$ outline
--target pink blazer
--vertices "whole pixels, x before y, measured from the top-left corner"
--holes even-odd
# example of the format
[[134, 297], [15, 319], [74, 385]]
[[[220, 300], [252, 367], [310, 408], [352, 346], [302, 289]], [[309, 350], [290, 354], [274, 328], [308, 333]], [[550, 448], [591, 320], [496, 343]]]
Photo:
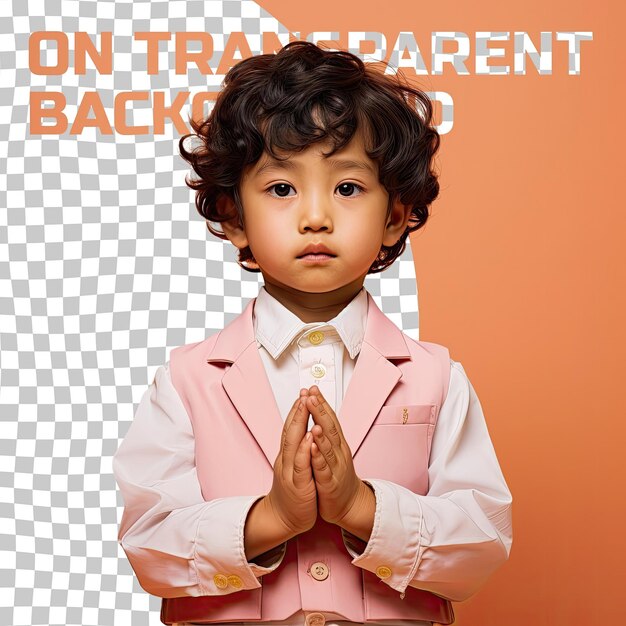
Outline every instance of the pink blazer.
[[[253, 328], [253, 298], [239, 317], [208, 339], [174, 349], [170, 356], [171, 379], [193, 423], [197, 472], [204, 499], [267, 493], [272, 486], [272, 468], [278, 452], [283, 422], [258, 351]], [[368, 316], [362, 348], [338, 415], [359, 476], [390, 480], [422, 495], [428, 492], [428, 463], [434, 427], [448, 388], [450, 369], [449, 351], [442, 345], [409, 339], [381, 312], [368, 292]], [[223, 591], [216, 588], [213, 596], [163, 598], [161, 616], [163, 622], [277, 621], [285, 619], [297, 611], [325, 611], [343, 615], [346, 620], [360, 622], [390, 619], [428, 620], [447, 625], [455, 620], [450, 602], [430, 592], [408, 586], [403, 597], [374, 572], [353, 565], [339, 527], [319, 520], [311, 530], [290, 540], [282, 563], [275, 570], [259, 579], [259, 588]], [[325, 563], [328, 574], [322, 581], [312, 575], [311, 565]], [[382, 571], [394, 563], [381, 563]]]

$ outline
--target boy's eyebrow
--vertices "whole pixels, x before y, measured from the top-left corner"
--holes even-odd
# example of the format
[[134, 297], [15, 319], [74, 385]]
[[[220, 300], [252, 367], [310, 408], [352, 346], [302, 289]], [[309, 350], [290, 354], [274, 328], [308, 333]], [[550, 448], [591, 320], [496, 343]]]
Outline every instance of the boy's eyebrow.
[[368, 163], [361, 161], [354, 160], [348, 159], [337, 159], [327, 158], [328, 162], [331, 166], [335, 168], [344, 170], [349, 169], [357, 169], [367, 171], [376, 176], [376, 172], [372, 166]]
[[[374, 175], [377, 173], [372, 166], [366, 162], [349, 159], [342, 159], [326, 158], [327, 161], [331, 167], [342, 170], [355, 169], [366, 171]], [[254, 175], [258, 176], [267, 170], [274, 169], [281, 169], [293, 171], [299, 168], [298, 163], [289, 159], [285, 160], [278, 160], [270, 157], [257, 169]]]

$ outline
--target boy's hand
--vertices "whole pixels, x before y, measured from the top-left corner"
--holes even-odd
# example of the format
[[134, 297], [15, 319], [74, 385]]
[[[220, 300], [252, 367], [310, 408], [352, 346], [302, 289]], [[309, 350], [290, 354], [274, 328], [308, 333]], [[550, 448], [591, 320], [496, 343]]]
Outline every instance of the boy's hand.
[[327, 522], [341, 525], [353, 506], [363, 500], [365, 490], [370, 490], [355, 473], [351, 452], [342, 432], [337, 416], [322, 395], [318, 387], [314, 385], [309, 390], [307, 405], [315, 423], [311, 431], [314, 438], [312, 445], [312, 466], [317, 492], [319, 515]]
[[267, 497], [269, 507], [291, 536], [301, 533], [313, 527], [317, 518], [317, 502], [315, 482], [313, 478], [311, 464], [311, 454], [312, 436], [307, 431], [309, 413], [305, 406], [307, 393], [305, 389], [293, 405], [283, 427], [280, 450], [274, 465], [273, 485]]

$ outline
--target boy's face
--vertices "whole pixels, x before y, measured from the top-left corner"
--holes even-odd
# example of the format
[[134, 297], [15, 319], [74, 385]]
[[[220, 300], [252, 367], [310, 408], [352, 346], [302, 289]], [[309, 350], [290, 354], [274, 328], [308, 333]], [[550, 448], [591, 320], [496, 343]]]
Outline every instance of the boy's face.
[[[394, 245], [405, 230], [411, 209], [396, 203], [391, 214], [387, 217], [388, 193], [378, 180], [377, 165], [365, 153], [361, 135], [357, 133], [346, 147], [329, 158], [323, 158], [322, 151], [329, 151], [329, 144], [314, 144], [302, 152], [290, 154], [289, 162], [276, 162], [266, 153], [244, 173], [240, 185], [240, 195], [244, 211], [244, 228], [237, 228], [234, 223], [224, 224], [224, 232], [239, 249], [249, 245], [270, 293], [311, 294], [329, 294], [340, 291], [352, 297], [361, 287], [367, 273], [383, 245]], [[333, 255], [320, 257], [302, 256], [309, 244], [325, 246]]]

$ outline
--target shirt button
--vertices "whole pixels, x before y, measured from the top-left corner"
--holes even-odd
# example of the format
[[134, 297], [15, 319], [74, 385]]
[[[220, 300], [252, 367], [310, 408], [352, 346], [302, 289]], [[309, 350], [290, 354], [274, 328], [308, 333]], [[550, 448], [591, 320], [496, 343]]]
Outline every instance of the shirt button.
[[228, 576], [227, 581], [231, 586], [238, 589], [243, 587], [243, 582], [241, 578], [239, 576], [235, 575], [230, 575], [232, 576]]
[[317, 345], [323, 341], [324, 337], [324, 333], [320, 331], [312, 331], [308, 336], [308, 338], [311, 344], [316, 345]]
[[216, 574], [213, 578], [215, 584], [217, 588], [222, 589], [224, 589], [228, 587], [228, 581], [227, 577], [222, 574]]
[[326, 369], [324, 365], [320, 363], [316, 364], [314, 364], [311, 369], [312, 374], [315, 378], [319, 379], [324, 377], [326, 373]]
[[316, 562], [311, 565], [310, 570], [311, 575], [315, 580], [322, 581], [326, 579], [329, 575], [329, 568], [325, 563], [321, 562]]
[[326, 622], [325, 617], [322, 613], [315, 612], [313, 613], [309, 613], [306, 617], [305, 621], [307, 626], [324, 626], [325, 622]]
[[376, 574], [379, 578], [383, 579], [388, 578], [392, 575], [392, 571], [389, 567], [385, 566], [379, 566], [376, 570]]

